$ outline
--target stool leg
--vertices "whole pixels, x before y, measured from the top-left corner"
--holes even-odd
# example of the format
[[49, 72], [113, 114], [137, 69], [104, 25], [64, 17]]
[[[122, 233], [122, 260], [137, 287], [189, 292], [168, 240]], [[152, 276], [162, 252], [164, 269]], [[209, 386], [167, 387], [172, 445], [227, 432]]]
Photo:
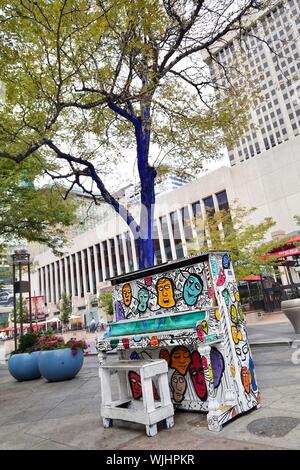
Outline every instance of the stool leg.
[[150, 413], [155, 410], [152, 381], [151, 378], [148, 378], [144, 379], [142, 370], [141, 372], [141, 379], [142, 389], [143, 401], [144, 409], [146, 413]]
[[103, 418], [103, 427], [106, 428], [112, 427], [113, 421], [112, 419], [108, 418]]
[[146, 425], [146, 433], [148, 437], [152, 437], [156, 435], [157, 433], [157, 424], [154, 424], [150, 425]]
[[158, 377], [159, 395], [161, 400], [162, 406], [167, 406], [171, 404], [170, 392], [170, 388], [168, 378], [168, 374], [167, 372], [159, 375]]

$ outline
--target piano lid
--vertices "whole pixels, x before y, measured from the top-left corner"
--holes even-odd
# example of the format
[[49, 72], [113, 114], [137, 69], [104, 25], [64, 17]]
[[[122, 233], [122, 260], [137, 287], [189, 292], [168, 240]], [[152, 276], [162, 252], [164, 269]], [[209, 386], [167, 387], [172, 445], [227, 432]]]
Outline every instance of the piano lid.
[[135, 280], [143, 277], [150, 276], [179, 268], [185, 267], [196, 264], [196, 263], [208, 260], [210, 254], [217, 253], [223, 254], [228, 252], [224, 250], [211, 250], [203, 253], [202, 254], [184, 258], [175, 261], [171, 261], [154, 266], [153, 267], [135, 271], [122, 275], [117, 276], [115, 277], [107, 278], [106, 281], [110, 281], [112, 285], [115, 285]]

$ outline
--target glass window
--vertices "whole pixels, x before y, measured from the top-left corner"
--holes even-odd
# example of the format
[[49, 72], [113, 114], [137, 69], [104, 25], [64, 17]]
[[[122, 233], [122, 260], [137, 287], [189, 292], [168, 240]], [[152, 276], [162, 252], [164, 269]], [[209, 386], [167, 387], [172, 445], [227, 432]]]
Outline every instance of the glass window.
[[118, 234], [117, 239], [119, 253], [120, 263], [121, 272], [122, 274], [125, 273], [125, 262], [123, 246], [122, 240], [122, 236]]
[[117, 273], [117, 264], [115, 248], [114, 239], [112, 238], [113, 239], [109, 239], [111, 252], [112, 260], [113, 275], [114, 277]]
[[74, 286], [75, 296], [78, 296], [78, 292], [77, 279], [77, 272], [76, 265], [75, 254], [71, 255], [73, 269], [74, 279]]
[[40, 296], [41, 294], [41, 287], [42, 283], [41, 282], [41, 269], [38, 269], [38, 275], [39, 291]]
[[225, 190], [216, 194], [217, 199], [218, 203], [219, 210], [228, 210], [229, 208], [229, 207], [226, 190]]
[[105, 241], [103, 242], [102, 243], [103, 250], [104, 256], [104, 260], [106, 275], [106, 279], [110, 277], [109, 262], [108, 253], [107, 242]]
[[58, 290], [58, 294], [59, 298], [57, 300], [58, 302], [61, 297], [62, 288], [61, 287], [61, 280], [60, 276], [59, 261], [56, 261], [55, 266], [56, 266], [57, 278]]
[[51, 302], [52, 300], [51, 291], [51, 287], [50, 270], [50, 265], [47, 265], [47, 272], [48, 284], [49, 288], [48, 297], [48, 301]]
[[215, 213], [215, 209], [214, 205], [213, 198], [214, 197], [210, 196], [204, 199], [203, 200], [204, 205], [207, 213], [207, 215], [213, 215]]
[[161, 264], [162, 262], [162, 258], [160, 246], [158, 233], [157, 226], [157, 222], [155, 219], [153, 226], [153, 238], [154, 242], [155, 258], [155, 263], [157, 264]]
[[97, 244], [96, 247], [97, 257], [98, 263], [98, 267], [99, 281], [102, 282], [103, 280], [103, 272], [102, 268], [101, 257], [100, 244]]
[[65, 293], [67, 291], [66, 282], [66, 270], [65, 259], [63, 259], [61, 260], [62, 266], [62, 282], [63, 284], [62, 289]]
[[160, 219], [162, 234], [165, 252], [165, 253], [167, 260], [171, 260], [173, 259], [172, 254], [170, 241], [169, 237], [169, 233], [168, 229], [167, 220], [166, 216], [161, 216]]
[[170, 215], [172, 230], [175, 246], [176, 254], [177, 258], [182, 258], [184, 255], [183, 250], [182, 243], [179, 226], [177, 212], [173, 211], [175, 212], [170, 213]]
[[92, 277], [91, 281], [92, 285], [92, 289], [91, 290], [93, 294], [96, 294], [96, 280], [95, 269], [95, 265], [94, 252], [93, 247], [89, 247], [89, 252], [91, 264], [91, 271]]
[[189, 214], [188, 206], [183, 206], [185, 207], [181, 208], [181, 212], [182, 220], [186, 242], [192, 241], [193, 239], [193, 235], [191, 222]]
[[83, 277], [82, 264], [82, 259], [81, 252], [78, 252], [77, 254], [78, 258], [79, 274], [78, 272], [79, 277], [80, 287], [80, 296], [83, 297], [84, 295]]
[[[132, 250], [131, 239], [129, 232], [126, 232], [125, 234], [127, 253], [128, 257], [129, 269], [131, 271], [134, 269], [133, 256]], [[137, 254], [138, 256], [138, 253]]]

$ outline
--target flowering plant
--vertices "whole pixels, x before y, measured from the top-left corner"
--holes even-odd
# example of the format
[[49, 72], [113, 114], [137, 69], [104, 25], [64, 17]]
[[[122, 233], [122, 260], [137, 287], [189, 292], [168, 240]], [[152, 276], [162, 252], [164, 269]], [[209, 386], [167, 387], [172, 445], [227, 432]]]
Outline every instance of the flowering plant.
[[65, 344], [64, 338], [58, 336], [53, 335], [49, 336], [41, 336], [37, 345], [34, 346], [34, 350], [46, 351], [50, 350], [63, 349], [69, 348], [72, 350], [72, 354], [75, 355], [77, 354], [78, 350], [83, 349], [81, 350], [87, 349], [87, 343], [83, 340], [77, 340], [76, 338], [72, 338], [67, 342]]
[[49, 336], [48, 335], [46, 336], [41, 336], [36, 346], [34, 346], [35, 350], [45, 351], [50, 350], [59, 349], [63, 349], [65, 346], [64, 338], [53, 335]]
[[87, 343], [83, 340], [77, 340], [76, 338], [72, 338], [65, 344], [65, 348], [71, 348], [73, 356], [74, 355], [76, 355], [79, 349], [84, 350], [88, 348]]

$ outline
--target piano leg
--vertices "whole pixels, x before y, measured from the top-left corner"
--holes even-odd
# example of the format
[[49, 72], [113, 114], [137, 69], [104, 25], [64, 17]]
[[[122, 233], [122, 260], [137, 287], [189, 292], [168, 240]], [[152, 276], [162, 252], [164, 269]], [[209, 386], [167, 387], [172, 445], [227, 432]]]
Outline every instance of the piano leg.
[[166, 418], [165, 422], [167, 430], [168, 429], [169, 429], [173, 427], [174, 425], [174, 417], [172, 416], [173, 417]]

